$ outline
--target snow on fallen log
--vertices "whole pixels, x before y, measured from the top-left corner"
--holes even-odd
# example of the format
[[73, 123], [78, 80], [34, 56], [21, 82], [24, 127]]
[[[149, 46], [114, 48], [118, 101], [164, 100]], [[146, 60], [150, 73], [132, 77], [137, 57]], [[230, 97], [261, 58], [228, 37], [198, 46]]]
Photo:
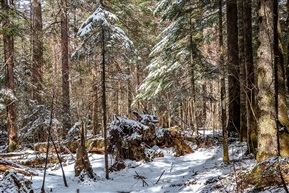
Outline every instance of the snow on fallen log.
[[11, 161], [5, 160], [0, 158], [0, 172], [4, 172], [10, 170], [14, 170], [18, 173], [22, 174], [26, 176], [38, 176], [38, 173], [34, 171], [29, 168], [16, 163]]
[[11, 192], [28, 193], [32, 193], [34, 192], [31, 185], [32, 183], [31, 181], [20, 175], [15, 171], [13, 170], [9, 170], [5, 172], [4, 175], [3, 179], [1, 180], [0, 187], [0, 192]]
[[137, 118], [137, 121], [128, 119], [126, 117], [122, 117], [114, 116], [114, 120], [110, 125], [108, 138], [109, 140], [109, 148], [108, 146], [109, 153], [114, 154], [116, 162], [112, 165], [111, 170], [115, 171], [124, 168], [123, 160], [128, 159], [138, 161], [142, 160], [147, 161], [151, 161], [155, 158], [164, 156], [160, 148], [168, 148], [173, 147], [175, 156], [182, 156], [193, 152], [192, 148], [188, 145], [185, 139], [185, 135], [178, 131], [178, 128], [170, 128], [166, 129], [158, 128], [155, 125], [158, 121], [156, 117], [152, 115], [146, 114], [141, 114], [134, 112]]

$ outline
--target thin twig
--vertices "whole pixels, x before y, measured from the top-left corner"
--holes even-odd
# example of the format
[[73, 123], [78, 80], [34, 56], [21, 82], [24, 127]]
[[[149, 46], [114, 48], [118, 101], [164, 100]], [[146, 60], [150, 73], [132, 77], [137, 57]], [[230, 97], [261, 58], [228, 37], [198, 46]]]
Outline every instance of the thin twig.
[[157, 185], [159, 181], [163, 175], [165, 171], [166, 170], [164, 170], [158, 179], [156, 183]]
[[[41, 193], [45, 193], [45, 184], [46, 174], [48, 162], [48, 156], [49, 148], [50, 136], [49, 134], [47, 141], [48, 140], [47, 142], [46, 155], [45, 165], [43, 179], [41, 190]], [[54, 94], [53, 95], [51, 105], [50, 121], [49, 124], [48, 129], [48, 133], [50, 134], [50, 130], [52, 126], [53, 109]]]
[[145, 185], [149, 186], [145, 180], [144, 181], [145, 177], [144, 176], [140, 176], [136, 171], [134, 172], [138, 175], [136, 175], [137, 178], [142, 180], [143, 184], [142, 182], [143, 186], [144, 188], [144, 184]]
[[172, 162], [170, 170], [171, 173], [172, 170], [174, 165], [173, 162]]

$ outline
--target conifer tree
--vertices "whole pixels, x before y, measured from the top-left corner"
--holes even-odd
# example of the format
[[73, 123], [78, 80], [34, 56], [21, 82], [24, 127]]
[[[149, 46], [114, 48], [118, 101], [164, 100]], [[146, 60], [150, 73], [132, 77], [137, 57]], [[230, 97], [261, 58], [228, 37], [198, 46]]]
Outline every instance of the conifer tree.
[[100, 53], [101, 57], [101, 66], [102, 70], [101, 74], [102, 100], [103, 122], [103, 130], [105, 153], [105, 162], [106, 178], [109, 178], [108, 166], [107, 143], [107, 115], [106, 92], [106, 69], [109, 64], [116, 58], [121, 58], [127, 62], [131, 62], [132, 58], [128, 55], [136, 56], [136, 52], [134, 48], [133, 42], [128, 38], [123, 30], [116, 24], [118, 21], [118, 17], [114, 14], [110, 12], [105, 9], [103, 1], [100, 1], [97, 8], [95, 12], [86, 19], [81, 26], [78, 32], [78, 36], [84, 38], [82, 45], [73, 53], [73, 57], [77, 58], [96, 53]]
[[[184, 94], [188, 91], [181, 100], [190, 98], [191, 114], [188, 124], [197, 130], [196, 107], [196, 97], [197, 89], [196, 82], [198, 70], [201, 71], [206, 72], [206, 68], [210, 66], [204, 58], [200, 49], [200, 44], [202, 41], [202, 30], [204, 27], [201, 23], [204, 9], [212, 9], [213, 5], [209, 5], [202, 1], [197, 1], [193, 2], [186, 0], [179, 1], [171, 0], [168, 1], [164, 0], [158, 2], [154, 13], [161, 15], [161, 23], [165, 25], [169, 23], [167, 27], [160, 33], [159, 37], [160, 41], [154, 46], [150, 54], [153, 59], [147, 67], [149, 73], [142, 84], [139, 88], [139, 92], [135, 99], [135, 101], [153, 98], [162, 93], [166, 96], [171, 95], [169, 90], [173, 89], [180, 93]], [[185, 82], [189, 82], [190, 88], [187, 86], [182, 86]], [[173, 99], [179, 100], [181, 94]], [[179, 79], [179, 77], [186, 77], [188, 80], [183, 79]], [[170, 112], [168, 108], [166, 112]]]

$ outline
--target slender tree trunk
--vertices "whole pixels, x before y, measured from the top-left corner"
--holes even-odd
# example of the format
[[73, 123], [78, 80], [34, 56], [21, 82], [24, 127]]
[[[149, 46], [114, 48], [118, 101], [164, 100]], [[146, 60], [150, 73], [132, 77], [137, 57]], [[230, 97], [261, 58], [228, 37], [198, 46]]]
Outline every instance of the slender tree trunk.
[[258, 92], [257, 96], [258, 106], [258, 111], [257, 115], [258, 121], [258, 144], [257, 161], [260, 162], [265, 160], [270, 157], [278, 155], [278, 151], [276, 122], [275, 95], [275, 90], [274, 86], [275, 82], [274, 77], [274, 52], [273, 48], [274, 44], [274, 20], [273, 1], [264, 0], [260, 0], [259, 5], [259, 46], [257, 52], [257, 61], [258, 83]]
[[257, 139], [257, 124], [255, 114], [256, 105], [255, 102], [255, 87], [254, 70], [253, 57], [252, 34], [252, 0], [244, 0], [243, 5], [244, 3], [244, 33], [244, 47], [245, 65], [246, 87], [246, 109], [247, 131], [248, 153], [253, 153], [256, 157]]
[[119, 97], [121, 90], [120, 83], [121, 85], [120, 80], [120, 78], [118, 78], [117, 83], [117, 89], [115, 99], [116, 97], [116, 106], [115, 104], [116, 108], [115, 106], [116, 112], [115, 113], [118, 117], [120, 115], [119, 112], [120, 114], [119, 107], [120, 102], [119, 99], [121, 97]]
[[[127, 114], [129, 118], [132, 114], [131, 106], [133, 99], [132, 91], [131, 78], [133, 76], [129, 76], [127, 86], [127, 100], [128, 104], [127, 105]], [[132, 68], [128, 67], [128, 74], [131, 74], [131, 69]]]
[[[140, 82], [140, 78], [141, 74], [140, 69], [140, 65], [138, 64], [137, 63], [136, 68], [137, 84], [136, 88], [138, 88], [141, 83]], [[140, 111], [140, 103], [138, 100], [137, 105], [137, 110]]]
[[206, 103], [207, 99], [206, 101], [207, 93], [206, 86], [206, 82], [202, 85], [203, 93], [203, 110], [202, 108], [203, 113], [202, 111], [203, 117], [202, 116], [203, 120], [203, 128], [204, 130], [207, 125], [206, 122], [207, 124], [207, 105]]
[[[275, 24], [275, 42], [276, 40], [275, 45], [276, 44], [274, 52], [275, 52], [275, 62], [277, 65], [277, 72], [278, 82], [277, 80], [278, 86], [278, 120], [281, 127], [289, 128], [288, 109], [286, 98], [286, 91], [285, 74], [285, 70], [284, 53], [282, 45], [282, 38], [280, 22], [280, 16], [278, 8], [278, 6], [276, 6], [276, 10], [274, 10], [278, 13], [274, 13], [277, 15], [275, 19], [277, 20]], [[280, 152], [281, 156], [289, 156], [289, 134], [286, 132], [281, 132], [279, 136], [280, 140]]]
[[[287, 87], [287, 91], [289, 94], [289, 35], [287, 38], [287, 58], [286, 71]], [[287, 33], [289, 33], [289, 0], [287, 0], [286, 6], [287, 12], [287, 17], [286, 21], [287, 29]]]
[[102, 101], [103, 119], [103, 133], [104, 139], [105, 157], [105, 167], [106, 179], [109, 179], [108, 161], [107, 143], [107, 114], [106, 97], [106, 84], [105, 67], [105, 56], [106, 52], [105, 47], [105, 31], [103, 27], [102, 28]]
[[63, 137], [65, 138], [66, 135], [71, 127], [70, 108], [70, 88], [69, 77], [69, 73], [68, 44], [69, 41], [68, 36], [68, 26], [67, 9], [68, 5], [66, 0], [62, 1], [61, 18], [61, 48], [62, 68], [62, 95], [63, 115]]
[[166, 97], [167, 109], [167, 117], [168, 121], [167, 119], [168, 123], [168, 128], [172, 127], [171, 126], [171, 115], [170, 102], [169, 95], [170, 94], [166, 93]]
[[97, 82], [98, 76], [96, 64], [95, 63], [95, 67], [93, 69], [93, 73], [92, 71], [93, 77], [93, 101], [92, 114], [93, 130], [93, 135], [95, 135], [99, 134], [100, 130], [98, 122], [99, 122], [98, 113], [98, 105], [99, 107], [98, 98], [98, 89]]
[[237, 15], [237, 0], [226, 0], [227, 10], [227, 44], [228, 50], [227, 48], [228, 58], [228, 67], [229, 75], [228, 79], [229, 91], [229, 116], [228, 129], [229, 133], [233, 131], [240, 133], [240, 95], [239, 62], [238, 36]]
[[226, 96], [225, 71], [226, 67], [224, 62], [223, 47], [223, 16], [222, 12], [223, 4], [223, 0], [219, 0], [219, 34], [220, 60], [220, 66], [222, 70], [221, 83], [221, 109], [222, 107], [221, 114], [222, 133], [223, 141], [223, 161], [228, 163], [229, 159], [228, 141], [227, 130], [227, 122], [226, 103]]
[[246, 87], [245, 81], [246, 83], [245, 68], [245, 57], [244, 53], [245, 49], [244, 44], [244, 39], [245, 31], [243, 30], [244, 20], [244, 10], [243, 1], [245, 0], [238, 0], [238, 19], [239, 39], [239, 54], [240, 74], [239, 73], [240, 80], [240, 141], [247, 141], [247, 133], [246, 114], [246, 95], [245, 91], [246, 89], [245, 85]]
[[198, 124], [196, 114], [196, 96], [195, 79], [195, 65], [194, 56], [195, 54], [193, 40], [193, 24], [191, 18], [190, 19], [190, 32], [191, 30], [190, 37], [190, 49], [191, 47], [190, 54], [190, 73], [191, 83], [192, 103], [192, 118], [191, 116], [193, 128], [196, 134], [197, 137], [198, 135]]
[[[12, 22], [9, 17], [10, 11], [9, 4], [7, 0], [2, 0], [1, 3], [2, 8], [3, 12], [7, 15], [3, 19], [2, 23], [3, 35], [4, 56], [4, 60], [6, 67], [6, 90], [15, 96], [14, 83], [14, 71], [13, 73], [14, 65], [14, 40], [13, 33], [9, 32], [12, 25]], [[6, 108], [7, 114], [7, 127], [9, 143], [8, 146], [8, 152], [11, 152], [17, 149], [18, 149], [18, 129], [16, 123], [16, 106], [15, 101], [12, 97], [8, 97], [7, 102]]]
[[38, 105], [42, 103], [42, 98], [41, 94], [43, 81], [43, 74], [42, 70], [43, 62], [43, 48], [42, 27], [42, 17], [41, 2], [38, 0], [31, 0], [32, 16], [32, 68], [31, 70], [32, 74], [32, 83], [34, 86], [32, 89], [32, 99], [36, 101]]

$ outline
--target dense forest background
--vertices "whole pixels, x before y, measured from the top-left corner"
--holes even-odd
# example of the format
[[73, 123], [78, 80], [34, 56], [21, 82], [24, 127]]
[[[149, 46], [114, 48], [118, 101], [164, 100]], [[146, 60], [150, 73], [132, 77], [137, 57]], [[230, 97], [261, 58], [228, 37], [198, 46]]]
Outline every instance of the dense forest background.
[[246, 141], [248, 145], [248, 153], [252, 153], [259, 162], [276, 155], [289, 156], [288, 107], [289, 70], [288, 39], [289, 1], [245, 0], [204, 0], [116, 1], [84, 1], [66, 0], [60, 1], [18, 0], [1, 0], [0, 75], [0, 123], [2, 133], [7, 135], [7, 152], [16, 151], [20, 145], [47, 141], [48, 135], [47, 128], [53, 128], [53, 136], [57, 141], [68, 139], [70, 130], [81, 123], [93, 135], [102, 135], [106, 144], [106, 129], [114, 119], [114, 115], [131, 118], [135, 112], [154, 114], [159, 121], [158, 126], [162, 128], [176, 127], [180, 131], [193, 131], [198, 136], [201, 129], [223, 129], [224, 161], [229, 161], [227, 143], [228, 136], [237, 135], [240, 141]]

